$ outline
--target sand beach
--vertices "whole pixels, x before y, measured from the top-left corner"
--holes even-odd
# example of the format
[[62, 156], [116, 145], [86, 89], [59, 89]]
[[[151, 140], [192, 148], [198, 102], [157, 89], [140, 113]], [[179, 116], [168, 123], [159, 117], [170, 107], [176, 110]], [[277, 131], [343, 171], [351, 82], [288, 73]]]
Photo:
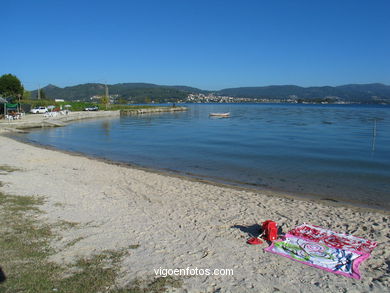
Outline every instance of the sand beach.
[[[16, 168], [15, 172], [0, 175], [1, 186], [0, 191], [9, 194], [25, 196], [41, 196], [45, 199], [39, 220], [50, 223], [61, 221], [76, 222], [75, 227], [61, 231], [61, 237], [51, 243], [56, 252], [49, 260], [60, 264], [73, 263], [77, 258], [90, 256], [105, 250], [128, 249], [128, 253], [121, 258], [121, 267], [116, 280], [116, 286], [124, 287], [136, 279], [148, 279], [156, 277], [155, 271], [161, 269], [232, 269], [235, 274], [226, 276], [180, 276], [181, 288], [171, 288], [167, 291], [182, 292], [386, 292], [390, 290], [390, 236], [389, 213], [347, 206], [283, 197], [278, 194], [233, 188], [121, 165], [27, 144], [5, 136], [0, 136], [1, 165]], [[362, 280], [355, 280], [310, 267], [264, 251], [268, 244], [252, 246], [245, 243], [252, 233], [258, 233], [258, 224], [269, 219], [276, 221], [285, 233], [299, 224], [308, 223], [339, 232], [351, 234], [378, 242], [370, 258], [361, 265]]]

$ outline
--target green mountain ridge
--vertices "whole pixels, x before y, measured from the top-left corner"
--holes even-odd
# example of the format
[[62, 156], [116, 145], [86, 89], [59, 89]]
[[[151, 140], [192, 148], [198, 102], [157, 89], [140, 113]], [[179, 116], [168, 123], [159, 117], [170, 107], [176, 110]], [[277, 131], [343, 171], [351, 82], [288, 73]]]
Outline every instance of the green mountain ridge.
[[[107, 85], [110, 95], [114, 96], [135, 102], [143, 102], [146, 100], [150, 99], [166, 102], [174, 102], [180, 99], [186, 98], [189, 93], [205, 93], [205, 91], [195, 88], [184, 86], [164, 86], [146, 83], [118, 83], [120, 84]], [[101, 96], [105, 94], [105, 84], [95, 83], [87, 83], [78, 85], [61, 88], [50, 84], [42, 89], [48, 98], [53, 99], [76, 100], [88, 100], [94, 96]], [[37, 90], [31, 92], [32, 98], [37, 98]]]
[[[294, 85], [276, 85], [256, 87], [245, 87], [229, 88], [216, 91], [209, 91], [187, 86], [170, 86], [147, 83], [117, 83], [119, 84], [108, 85], [109, 94], [117, 98], [137, 103], [138, 102], [152, 101], [161, 102], [176, 102], [179, 100], [185, 100], [189, 94], [212, 94], [216, 96], [227, 96], [231, 97], [253, 99], [284, 100], [288, 99], [309, 101], [319, 99], [328, 99], [336, 101], [340, 101], [362, 103], [390, 103], [390, 86], [378, 83], [366, 84], [350, 84], [338, 86], [302, 87]], [[62, 88], [51, 84], [43, 88], [47, 97], [52, 99], [77, 100], [89, 100], [94, 96], [101, 96], [105, 94], [105, 85], [100, 83], [87, 83]], [[32, 98], [37, 98], [37, 91], [32, 91]]]
[[372, 84], [351, 84], [332, 87], [333, 86], [311, 87], [303, 87], [292, 85], [283, 85], [259, 87], [247, 87], [224, 89], [219, 91], [217, 94], [235, 97], [254, 98], [269, 98], [278, 99], [287, 98], [293, 96], [297, 99], [304, 99], [308, 100], [313, 99], [322, 99], [332, 97], [337, 100], [353, 102], [364, 102], [368, 103], [377, 101], [390, 102], [390, 86], [378, 83], [374, 83]]

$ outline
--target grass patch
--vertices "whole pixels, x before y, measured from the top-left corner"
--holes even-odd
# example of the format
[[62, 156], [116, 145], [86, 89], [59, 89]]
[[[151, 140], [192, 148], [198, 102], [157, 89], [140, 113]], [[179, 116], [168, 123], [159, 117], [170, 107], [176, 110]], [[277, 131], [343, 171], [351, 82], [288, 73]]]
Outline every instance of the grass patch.
[[14, 218], [18, 217], [20, 212], [32, 211], [37, 213], [40, 212], [39, 208], [36, 206], [43, 204], [44, 201], [43, 198], [38, 197], [20, 196], [12, 196], [6, 195], [0, 192], [0, 204], [2, 207], [1, 214], [4, 214], [4, 216], [7, 216], [6, 221], [4, 221], [8, 223], [7, 218], [17, 220]]
[[[39, 211], [39, 205], [43, 203], [43, 198], [12, 196], [0, 193], [0, 216], [2, 220], [0, 224], [0, 263], [7, 277], [7, 282], [0, 284], [0, 292], [92, 292], [107, 291], [107, 288], [114, 286], [117, 273], [119, 269], [119, 263], [122, 256], [127, 253], [127, 250], [113, 251], [107, 251], [89, 258], [81, 259], [71, 266], [62, 266], [48, 261], [48, 257], [56, 252], [50, 246], [50, 241], [57, 235], [53, 232], [57, 225], [49, 225], [38, 220]], [[68, 223], [60, 222], [59, 226], [74, 227], [75, 223]]]
[[56, 292], [99, 292], [103, 291], [107, 292], [109, 288], [114, 288], [115, 279], [116, 279], [119, 268], [119, 263], [122, 256], [128, 252], [125, 251], [104, 251], [103, 253], [87, 258], [80, 259], [72, 266], [78, 270], [71, 275], [56, 282], [55, 287], [58, 291]]
[[[60, 236], [56, 231], [77, 228], [79, 223], [67, 221], [62, 221], [52, 224], [45, 223], [39, 216], [43, 213], [39, 208], [44, 202], [44, 198], [40, 197], [8, 195], [0, 192], [0, 252], [0, 264], [7, 277], [6, 282], [0, 284], [0, 293], [27, 292], [50, 292], [79, 293], [112, 292], [116, 293], [127, 292], [165, 292], [167, 288], [177, 288], [181, 287], [181, 281], [170, 277], [164, 278], [155, 278], [151, 280], [137, 280], [133, 282], [126, 288], [119, 288], [114, 284], [119, 270], [122, 257], [127, 254], [130, 249], [137, 249], [140, 244], [133, 244], [125, 249], [104, 251], [88, 258], [78, 259], [74, 264], [65, 266], [51, 262], [47, 259], [56, 252], [49, 244]], [[16, 171], [21, 170], [7, 165], [0, 165], [0, 174], [4, 175]], [[72, 246], [84, 237], [79, 237], [68, 243], [67, 247]], [[123, 108], [146, 108], [148, 106], [123, 106]], [[66, 206], [60, 202], [53, 205], [59, 207]], [[79, 103], [79, 107], [85, 106]]]
[[42, 292], [49, 289], [47, 277], [52, 269], [59, 270], [52, 265], [46, 262], [47, 256], [54, 252], [49, 247], [49, 240], [53, 236], [50, 226], [45, 224], [39, 223], [33, 215], [39, 213], [38, 205], [42, 203], [42, 198], [11, 196], [0, 193], [0, 203], [1, 201], [0, 215], [2, 219], [0, 226], [0, 233], [4, 236], [0, 238], [0, 249], [2, 252], [0, 255], [0, 262], [8, 278], [6, 282], [0, 285], [0, 292]]
[[[43, 198], [35, 197], [6, 195], [0, 192], [0, 234], [0, 263], [7, 277], [7, 281], [0, 285], [0, 292], [4, 293], [13, 292], [45, 292], [82, 293], [109, 292], [116, 293], [131, 292], [135, 293], [140, 292], [164, 292], [169, 288], [180, 288], [183, 281], [169, 277], [165, 278], [160, 277], [150, 280], [135, 280], [125, 288], [119, 288], [114, 284], [119, 270], [122, 257], [127, 254], [130, 249], [137, 249], [139, 245], [135, 244], [121, 250], [109, 250], [93, 256], [79, 259], [72, 265], [64, 266], [48, 261], [48, 257], [56, 252], [50, 246], [50, 242], [58, 236], [54, 231], [58, 230], [58, 227], [68, 229], [76, 227], [79, 223], [63, 221], [50, 225], [41, 221], [38, 216], [43, 212], [38, 207], [44, 202]], [[72, 245], [83, 238], [80, 237], [68, 244]]]
[[66, 244], [65, 247], [70, 247], [74, 245], [78, 242], [84, 239], [84, 237], [79, 237], [75, 239]]
[[140, 245], [138, 244], [133, 244], [135, 245], [131, 245], [127, 248], [131, 249], [135, 249], [139, 248]]
[[56, 223], [53, 225], [57, 228], [64, 229], [62, 230], [66, 229], [70, 229], [78, 227], [81, 224], [77, 222], [73, 222], [64, 220], [61, 220]]
[[10, 173], [16, 171], [20, 171], [20, 169], [7, 165], [0, 165], [0, 172]]
[[66, 205], [65, 204], [60, 202], [57, 202], [52, 205], [55, 207], [65, 207]]

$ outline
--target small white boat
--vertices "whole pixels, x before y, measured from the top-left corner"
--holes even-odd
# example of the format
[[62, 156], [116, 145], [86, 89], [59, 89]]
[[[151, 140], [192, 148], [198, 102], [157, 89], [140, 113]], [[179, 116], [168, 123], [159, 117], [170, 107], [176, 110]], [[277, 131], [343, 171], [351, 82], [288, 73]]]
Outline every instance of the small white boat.
[[223, 117], [227, 118], [225, 117], [230, 117], [230, 112], [226, 112], [228, 113], [210, 113], [209, 116], [218, 117]]

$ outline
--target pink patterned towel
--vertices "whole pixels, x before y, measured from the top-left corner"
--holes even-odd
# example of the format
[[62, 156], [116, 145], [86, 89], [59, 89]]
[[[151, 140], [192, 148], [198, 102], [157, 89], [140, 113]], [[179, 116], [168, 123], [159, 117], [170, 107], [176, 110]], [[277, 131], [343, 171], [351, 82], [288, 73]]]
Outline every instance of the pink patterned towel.
[[308, 224], [305, 224], [298, 226], [290, 231], [289, 234], [315, 242], [323, 243], [330, 247], [346, 249], [366, 253], [371, 253], [373, 249], [377, 246], [377, 243], [372, 241], [361, 238], [355, 236], [343, 234], [335, 232], [316, 226]]
[[271, 246], [265, 249], [268, 252], [278, 254], [299, 262], [318, 268], [337, 274], [357, 279], [362, 278], [359, 269], [359, 265], [370, 256], [370, 252], [376, 247], [377, 243], [372, 241], [350, 235], [338, 233], [320, 227], [304, 224], [295, 228], [285, 235], [284, 239], [273, 242]]

